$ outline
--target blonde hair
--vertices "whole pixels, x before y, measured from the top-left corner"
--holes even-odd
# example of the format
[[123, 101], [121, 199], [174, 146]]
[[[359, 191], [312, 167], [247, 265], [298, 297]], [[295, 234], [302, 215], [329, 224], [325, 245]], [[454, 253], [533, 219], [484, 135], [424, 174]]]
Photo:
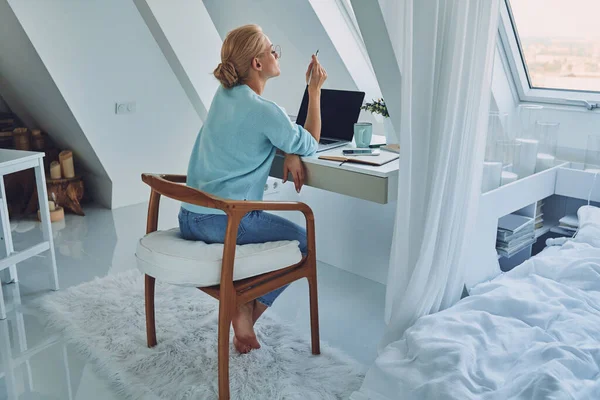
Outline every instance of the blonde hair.
[[218, 79], [223, 86], [228, 89], [244, 83], [248, 76], [251, 68], [252, 59], [265, 50], [266, 38], [260, 26], [254, 24], [250, 24], [234, 29], [228, 33], [223, 43], [221, 51], [221, 62], [213, 72], [214, 76]]

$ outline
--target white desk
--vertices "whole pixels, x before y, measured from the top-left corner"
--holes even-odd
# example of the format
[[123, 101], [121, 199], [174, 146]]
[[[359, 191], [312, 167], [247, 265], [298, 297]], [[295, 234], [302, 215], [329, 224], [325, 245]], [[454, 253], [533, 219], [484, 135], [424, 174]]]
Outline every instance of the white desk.
[[[344, 148], [351, 148], [352, 144], [347, 146], [318, 153], [310, 157], [303, 157], [306, 172], [305, 185], [382, 204], [386, 204], [397, 200], [398, 184], [399, 160], [397, 159], [381, 166], [374, 166], [352, 163], [344, 163], [341, 167], [339, 162], [318, 159], [319, 155], [337, 154]], [[283, 166], [284, 156], [276, 155], [269, 175], [278, 178], [283, 178]]]
[[[49, 250], [51, 257], [51, 285], [53, 290], [58, 290], [58, 280], [50, 218], [47, 192], [43, 161], [44, 154], [40, 153], [5, 149], [0, 149], [0, 219], [1, 231], [4, 242], [5, 257], [0, 260], [0, 271], [9, 268], [11, 281], [18, 281], [17, 275], [16, 264], [43, 252]], [[4, 181], [4, 176], [25, 169], [34, 168], [42, 222], [43, 242], [21, 251], [14, 251], [7, 204]], [[6, 312], [3, 299], [2, 288], [0, 283], [0, 319], [6, 319]]]

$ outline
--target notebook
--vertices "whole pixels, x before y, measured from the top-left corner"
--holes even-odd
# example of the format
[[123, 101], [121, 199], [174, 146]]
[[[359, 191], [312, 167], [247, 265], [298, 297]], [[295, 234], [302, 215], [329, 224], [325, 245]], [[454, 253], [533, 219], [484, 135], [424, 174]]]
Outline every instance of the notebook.
[[399, 154], [390, 152], [382, 152], [377, 156], [347, 156], [343, 155], [341, 149], [335, 149], [327, 151], [318, 157], [320, 159], [339, 162], [342, 163], [356, 163], [375, 166], [380, 166], [386, 164], [399, 158]]

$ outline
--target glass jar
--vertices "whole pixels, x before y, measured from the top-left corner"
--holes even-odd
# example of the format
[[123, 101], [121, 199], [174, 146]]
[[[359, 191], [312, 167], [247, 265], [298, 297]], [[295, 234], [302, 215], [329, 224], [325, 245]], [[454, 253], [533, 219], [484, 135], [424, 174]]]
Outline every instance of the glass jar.
[[557, 146], [560, 123], [554, 122], [537, 121], [535, 127], [536, 136], [539, 143], [536, 165], [536, 173], [546, 170], [550, 168], [554, 167], [556, 158]]

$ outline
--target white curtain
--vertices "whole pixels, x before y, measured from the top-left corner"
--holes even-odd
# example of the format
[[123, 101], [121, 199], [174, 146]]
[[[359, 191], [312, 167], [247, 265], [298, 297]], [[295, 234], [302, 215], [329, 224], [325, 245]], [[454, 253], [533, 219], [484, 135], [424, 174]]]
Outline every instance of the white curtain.
[[[393, 124], [400, 133], [401, 146], [398, 201], [386, 296], [386, 319], [388, 325], [380, 346], [380, 360], [385, 358], [385, 346], [401, 338], [405, 330], [420, 317], [447, 308], [460, 299], [465, 275], [465, 257], [473, 231], [480, 193], [486, 129], [490, 102], [492, 69], [499, 14], [499, 0], [379, 0], [401, 73], [401, 109], [389, 109]], [[360, 393], [355, 393], [352, 399], [398, 399], [397, 387], [385, 383], [392, 383], [393, 371], [384, 371], [386, 362], [376, 362], [367, 375]], [[380, 80], [383, 96], [389, 96], [389, 86]]]

